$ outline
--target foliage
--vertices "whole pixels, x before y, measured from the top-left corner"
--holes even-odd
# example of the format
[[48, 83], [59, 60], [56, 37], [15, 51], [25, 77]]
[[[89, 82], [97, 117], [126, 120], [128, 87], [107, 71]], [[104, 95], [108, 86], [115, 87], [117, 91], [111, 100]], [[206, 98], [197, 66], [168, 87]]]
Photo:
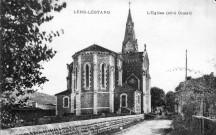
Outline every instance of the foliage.
[[196, 102], [192, 100], [189, 100], [191, 101], [187, 101], [189, 102], [183, 106], [183, 110], [182, 110], [184, 114], [182, 115], [178, 115], [174, 117], [176, 118], [174, 118], [172, 123], [173, 129], [171, 135], [192, 135], [194, 134], [191, 129], [192, 129], [192, 128], [194, 124], [192, 120], [192, 116], [197, 114], [199, 109], [200, 109], [199, 107], [199, 103]]
[[200, 88], [201, 86], [200, 90], [202, 90], [203, 99], [205, 103], [208, 107], [207, 109], [209, 110], [207, 110], [210, 114], [210, 116], [216, 116], [216, 97], [215, 99], [216, 95], [216, 77], [213, 76], [213, 74], [209, 75], [206, 75], [202, 77], [202, 82]]
[[153, 108], [153, 110], [157, 107], [163, 106], [165, 103], [165, 92], [161, 89], [156, 87], [152, 87], [151, 90], [151, 104]]
[[2, 119], [1, 120], [2, 128], [8, 127], [12, 127], [20, 125], [18, 124], [20, 120], [19, 119], [14, 113], [13, 114], [10, 108], [6, 109], [1, 110], [1, 115]]
[[[192, 121], [192, 115], [198, 115], [202, 114], [203, 109], [206, 112], [210, 112], [210, 115], [214, 115], [215, 117], [216, 109], [215, 107], [216, 103], [216, 98], [215, 100], [216, 92], [216, 78], [215, 78], [212, 73], [211, 75], [205, 75], [202, 77], [195, 79], [190, 80], [184, 83], [184, 85], [179, 85], [178, 88], [178, 92], [186, 92], [192, 91], [192, 94], [188, 94], [187, 92], [186, 96], [188, 98], [182, 97], [183, 101], [183, 103], [182, 116], [178, 116], [178, 118], [173, 120], [173, 125], [174, 129], [172, 134], [175, 135], [180, 134], [184, 134], [189, 135], [195, 133], [190, 133], [194, 130], [194, 125], [198, 125], [198, 123], [193, 123], [197, 121]], [[204, 107], [203, 102], [206, 106], [205, 110], [201, 107]], [[181, 96], [183, 95], [178, 95]]]
[[166, 103], [166, 107], [168, 111], [173, 112], [174, 112], [175, 98], [174, 92], [170, 91], [166, 93], [165, 97]]
[[[200, 103], [195, 102], [191, 102], [189, 103], [184, 105], [183, 109], [184, 115], [178, 115], [174, 118], [172, 123], [173, 129], [171, 133], [171, 135], [189, 135], [200, 134], [201, 130], [206, 130], [204, 131], [206, 135], [213, 134], [215, 133], [215, 129], [214, 127], [216, 123], [210, 120], [211, 119], [206, 119], [194, 117], [195, 116], [197, 112], [200, 108], [198, 107]], [[203, 126], [204, 125], [204, 127], [200, 127]], [[204, 124], [203, 123], [204, 121]]]
[[171, 135], [192, 135], [190, 128], [187, 128], [190, 126], [186, 126], [186, 122], [187, 121], [183, 120], [182, 116], [178, 115], [176, 116], [175, 116], [172, 123], [173, 129], [171, 133]]
[[52, 42], [53, 38], [60, 35], [59, 31], [55, 32], [48, 33], [39, 30], [40, 25], [44, 23], [52, 20], [54, 16], [51, 13], [55, 11], [59, 12], [66, 7], [66, 3], [58, 3], [57, 0], [1, 0], [0, 2], [1, 8], [0, 6], [1, 12], [0, 16], [1, 24], [1, 46], [0, 68], [2, 80], [1, 83], [1, 111], [2, 109], [1, 118], [1, 127], [13, 127], [17, 121], [10, 121], [10, 119], [15, 120], [15, 115], [6, 115], [6, 111], [11, 113], [11, 111], [15, 104], [25, 105], [27, 99], [17, 100], [17, 96], [18, 97], [25, 94], [24, 90], [31, 89], [27, 92], [31, 93], [35, 91], [31, 88], [34, 86], [39, 86], [49, 80], [42, 75], [41, 69], [44, 67], [41, 64], [42, 61], [47, 61], [54, 57], [56, 52], [47, 46], [46, 44]]

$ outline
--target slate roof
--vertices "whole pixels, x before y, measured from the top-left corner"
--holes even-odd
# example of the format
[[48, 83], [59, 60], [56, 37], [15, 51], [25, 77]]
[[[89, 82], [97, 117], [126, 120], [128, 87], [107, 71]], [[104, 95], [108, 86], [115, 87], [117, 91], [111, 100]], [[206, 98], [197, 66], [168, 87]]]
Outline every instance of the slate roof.
[[66, 95], [71, 94], [71, 90], [66, 90], [61, 92], [60, 92], [56, 94], [55, 95], [55, 96], [60, 95]]
[[81, 52], [90, 51], [94, 51], [107, 52], [117, 54], [116, 52], [110, 50], [95, 44], [92, 45], [79, 51], [74, 54], [75, 55], [79, 54]]

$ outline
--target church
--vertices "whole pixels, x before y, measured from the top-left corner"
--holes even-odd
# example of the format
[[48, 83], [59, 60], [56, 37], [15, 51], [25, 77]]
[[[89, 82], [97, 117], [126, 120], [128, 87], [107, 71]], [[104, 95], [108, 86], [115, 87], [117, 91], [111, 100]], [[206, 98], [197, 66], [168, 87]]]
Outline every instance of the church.
[[71, 114], [78, 115], [94, 114], [109, 113], [132, 113], [134, 114], [147, 113], [151, 112], [151, 94], [150, 96], [151, 78], [149, 72], [149, 61], [148, 54], [146, 48], [146, 44], [143, 51], [138, 51], [138, 45], [137, 40], [135, 36], [134, 23], [132, 19], [130, 7], [129, 9], [124, 38], [122, 44], [122, 52], [118, 53], [95, 44], [91, 45], [84, 49], [75, 53], [72, 57], [72, 63], [67, 64], [68, 74], [66, 78], [67, 80], [67, 90], [61, 92], [56, 94], [57, 99], [56, 114], [59, 115]]

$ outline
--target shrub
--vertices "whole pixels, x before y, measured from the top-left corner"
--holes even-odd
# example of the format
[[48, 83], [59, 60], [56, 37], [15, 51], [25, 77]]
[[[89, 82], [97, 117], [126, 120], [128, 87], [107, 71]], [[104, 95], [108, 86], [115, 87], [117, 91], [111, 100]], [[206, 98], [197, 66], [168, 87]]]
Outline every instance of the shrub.
[[171, 135], [192, 135], [190, 131], [190, 129], [188, 125], [185, 124], [187, 123], [182, 116], [178, 115], [177, 114], [174, 118], [172, 123], [173, 129], [171, 133]]

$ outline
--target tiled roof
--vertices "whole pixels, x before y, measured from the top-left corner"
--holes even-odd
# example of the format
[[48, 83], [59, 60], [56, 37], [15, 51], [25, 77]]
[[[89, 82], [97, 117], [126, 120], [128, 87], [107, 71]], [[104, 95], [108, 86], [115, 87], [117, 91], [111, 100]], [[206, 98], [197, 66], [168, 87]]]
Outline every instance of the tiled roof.
[[95, 44], [92, 45], [86, 48], [81, 50], [81, 51], [76, 52], [76, 54], [74, 55], [81, 53], [79, 52], [91, 51], [95, 51], [106, 52], [118, 54], [115, 52], [110, 50]]
[[56, 94], [55, 95], [55, 96], [60, 95], [64, 95], [71, 94], [71, 90], [66, 90], [61, 92], [60, 92]]

